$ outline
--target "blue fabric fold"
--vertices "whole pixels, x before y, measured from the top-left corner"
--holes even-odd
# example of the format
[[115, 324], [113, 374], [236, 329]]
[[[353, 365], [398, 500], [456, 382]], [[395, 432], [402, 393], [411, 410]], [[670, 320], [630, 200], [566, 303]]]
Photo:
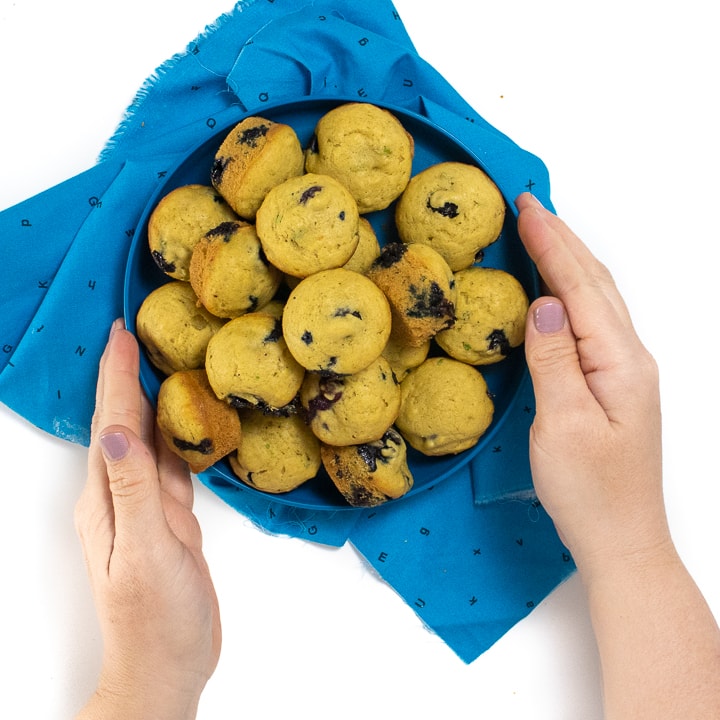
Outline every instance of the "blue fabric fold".
[[[142, 214], [162, 178], [192, 149], [234, 120], [273, 103], [304, 98], [345, 97], [391, 105], [422, 115], [472, 150], [510, 199], [529, 187], [551, 208], [548, 174], [543, 163], [486, 122], [440, 74], [418, 56], [394, 6], [388, 0], [304, 2], [254, 0], [241, 2], [157, 70], [141, 89], [93, 168], [0, 214], [0, 295], [4, 312], [0, 320], [0, 400], [41, 429], [74, 442], [88, 444], [98, 363], [111, 321], [123, 313], [123, 283], [128, 250]], [[228, 483], [210, 471], [198, 476], [216, 495], [266, 531], [338, 547], [350, 541], [418, 616], [467, 663], [480, 655], [573, 572], [574, 566], [532, 489], [527, 450], [528, 432], [535, 409], [530, 377], [525, 373], [507, 412], [493, 429], [488, 451], [460, 467], [452, 476], [416, 495], [373, 509], [319, 510], [296, 507]]]
[[535, 498], [509, 498], [482, 505], [474, 504], [468, 472], [460, 471], [427, 492], [409, 498], [395, 506], [384, 506], [365, 512], [353, 531], [350, 540], [387, 583], [397, 591], [430, 630], [436, 632], [465, 662], [471, 662], [529, 613], [563, 580], [573, 572], [574, 564], [569, 554], [556, 535], [553, 524]]
[[3, 241], [2, 285], [3, 307], [15, 311], [3, 313], [0, 336], [6, 349], [0, 379], [0, 396], [5, 404], [37, 426], [61, 438], [87, 446], [93, 410], [98, 363], [106, 342], [110, 322], [123, 314], [124, 265], [138, 219], [148, 198], [136, 188], [148, 188], [148, 193], [178, 157], [160, 155], [144, 162], [104, 163], [58, 187], [4, 212], [0, 219]]

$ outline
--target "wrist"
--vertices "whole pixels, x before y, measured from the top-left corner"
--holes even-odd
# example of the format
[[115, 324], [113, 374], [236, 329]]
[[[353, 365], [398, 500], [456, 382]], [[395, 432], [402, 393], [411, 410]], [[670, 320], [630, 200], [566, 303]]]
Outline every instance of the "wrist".
[[[663, 500], [661, 494], [654, 497], [648, 495], [636, 501], [627, 497], [624, 502], [598, 503], [592, 511], [586, 512], [582, 518], [572, 514], [573, 522], [556, 522], [560, 535], [570, 551], [581, 574], [591, 576], [596, 573], [604, 574], [611, 569], [623, 570], [634, 565], [643, 565], [668, 558], [668, 554], [676, 554], [671, 537]], [[558, 518], [571, 517], [568, 512]]]
[[662, 524], [653, 530], [634, 528], [631, 532], [610, 534], [606, 541], [584, 544], [576, 551], [571, 550], [579, 572], [586, 586], [590, 587], [611, 583], [624, 582], [623, 578], [637, 578], [675, 564], [680, 560], [666, 524]]
[[132, 673], [118, 673], [102, 671], [96, 691], [75, 720], [192, 720], [196, 718], [200, 696], [204, 686], [192, 681], [188, 683], [172, 682], [158, 676], [139, 677]]

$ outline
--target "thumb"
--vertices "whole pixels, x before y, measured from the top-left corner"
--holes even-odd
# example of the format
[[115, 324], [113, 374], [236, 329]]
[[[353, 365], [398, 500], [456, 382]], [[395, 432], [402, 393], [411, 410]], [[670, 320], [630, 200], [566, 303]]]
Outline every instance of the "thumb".
[[118, 538], [124, 536], [130, 539], [146, 536], [165, 524], [157, 466], [155, 461], [147, 447], [137, 435], [127, 427], [118, 425], [107, 428], [101, 433], [99, 440], [105, 462], [115, 518], [115, 533]]
[[554, 417], [558, 422], [574, 409], [579, 410], [587, 401], [589, 391], [580, 362], [576, 338], [572, 330], [563, 303], [554, 297], [541, 297], [533, 302], [529, 309], [526, 327], [525, 349], [527, 362], [534, 388], [538, 417]]

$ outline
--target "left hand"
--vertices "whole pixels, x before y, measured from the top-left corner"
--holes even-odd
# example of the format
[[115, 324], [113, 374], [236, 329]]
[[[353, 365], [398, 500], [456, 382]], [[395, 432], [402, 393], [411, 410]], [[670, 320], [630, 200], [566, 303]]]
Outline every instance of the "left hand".
[[199, 696], [218, 661], [221, 641], [218, 601], [203, 553], [200, 528], [193, 513], [193, 490], [187, 465], [171, 452], [155, 427], [154, 414], [141, 389], [138, 376], [138, 347], [134, 337], [116, 320], [101, 362], [92, 428], [87, 481], [76, 508], [76, 526], [82, 544], [104, 642], [102, 670], [97, 691], [80, 717], [154, 717], [195, 718]]

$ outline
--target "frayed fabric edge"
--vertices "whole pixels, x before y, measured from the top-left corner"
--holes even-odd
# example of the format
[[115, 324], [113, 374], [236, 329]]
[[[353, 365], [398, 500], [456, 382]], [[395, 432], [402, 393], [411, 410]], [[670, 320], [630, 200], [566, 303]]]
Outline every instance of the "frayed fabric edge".
[[105, 144], [97, 159], [98, 163], [105, 161], [113, 152], [119, 140], [125, 132], [134, 117], [155, 86], [185, 58], [191, 53], [193, 47], [220, 29], [237, 14], [246, 10], [259, 0], [239, 0], [232, 10], [219, 16], [213, 23], [206, 25], [205, 29], [187, 44], [184, 51], [176, 53], [164, 62], [145, 80], [137, 91], [131, 103], [124, 111], [122, 117], [115, 130]]

